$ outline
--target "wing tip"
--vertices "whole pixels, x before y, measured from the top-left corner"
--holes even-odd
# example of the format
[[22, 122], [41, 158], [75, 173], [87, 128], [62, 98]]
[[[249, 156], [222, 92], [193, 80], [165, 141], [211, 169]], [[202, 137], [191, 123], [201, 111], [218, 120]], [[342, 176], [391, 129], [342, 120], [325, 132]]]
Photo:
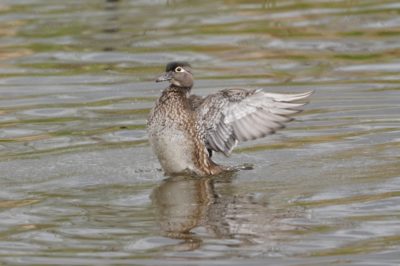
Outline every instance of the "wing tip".
[[315, 90], [311, 90], [304, 92], [300, 93], [290, 94], [276, 93], [272, 93], [264, 92], [264, 95], [273, 99], [273, 101], [279, 102], [283, 102], [288, 103], [294, 102], [306, 99], [310, 97], [311, 95], [315, 93]]

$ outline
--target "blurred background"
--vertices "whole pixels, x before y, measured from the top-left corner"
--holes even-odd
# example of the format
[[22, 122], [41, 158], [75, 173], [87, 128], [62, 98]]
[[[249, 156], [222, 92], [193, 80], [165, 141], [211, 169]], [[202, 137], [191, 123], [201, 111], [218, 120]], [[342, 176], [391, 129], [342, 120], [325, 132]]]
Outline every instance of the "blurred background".
[[[281, 0], [216, 0], [212, 1], [170, 0], [67, 0], [0, 0], [0, 264], [5, 265], [363, 265], [398, 265], [400, 251], [400, 2], [392, 0]], [[272, 92], [302, 92], [312, 89], [316, 91], [306, 109], [286, 129], [264, 139], [241, 144], [230, 158], [216, 155], [216, 161], [230, 165], [254, 163], [254, 170], [211, 178], [165, 178], [147, 142], [146, 117], [156, 98], [167, 84], [156, 84], [153, 79], [164, 71], [165, 63], [183, 59], [193, 65], [196, 82], [193, 92], [204, 95], [229, 87], [263, 88]]]

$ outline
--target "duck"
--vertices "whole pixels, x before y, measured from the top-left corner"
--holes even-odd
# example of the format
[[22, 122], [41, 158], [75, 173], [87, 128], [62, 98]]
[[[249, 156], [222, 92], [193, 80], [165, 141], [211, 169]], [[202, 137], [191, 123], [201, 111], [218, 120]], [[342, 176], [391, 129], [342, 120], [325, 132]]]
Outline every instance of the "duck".
[[301, 107], [306, 104], [305, 99], [309, 98], [313, 91], [293, 94], [285, 94], [265, 92], [261, 89], [231, 88], [222, 89], [212, 94], [203, 97], [191, 93], [194, 82], [192, 67], [188, 62], [180, 61], [175, 61], [167, 64], [164, 72], [155, 82], [169, 82], [169, 86], [163, 90], [149, 114], [147, 121], [147, 128], [150, 145], [158, 159], [165, 175], [170, 176], [178, 175], [207, 176], [217, 175], [227, 171], [232, 171], [232, 167], [224, 166], [212, 161], [213, 152], [220, 152], [226, 156], [230, 155], [239, 142], [257, 139], [274, 133], [278, 130], [284, 128], [286, 123], [293, 120], [291, 116], [302, 111]]

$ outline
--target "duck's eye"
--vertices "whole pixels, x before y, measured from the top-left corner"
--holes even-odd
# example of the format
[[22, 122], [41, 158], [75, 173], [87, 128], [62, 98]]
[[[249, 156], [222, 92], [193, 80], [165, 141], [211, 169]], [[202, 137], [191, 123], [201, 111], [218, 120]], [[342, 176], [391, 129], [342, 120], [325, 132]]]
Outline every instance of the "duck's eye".
[[177, 67], [175, 70], [175, 72], [183, 72], [183, 69], [181, 67]]

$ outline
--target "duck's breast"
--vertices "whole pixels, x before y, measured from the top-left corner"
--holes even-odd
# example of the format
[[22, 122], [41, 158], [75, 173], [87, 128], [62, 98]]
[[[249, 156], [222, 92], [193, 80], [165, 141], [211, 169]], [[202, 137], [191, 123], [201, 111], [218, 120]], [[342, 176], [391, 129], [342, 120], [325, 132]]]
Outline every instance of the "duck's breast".
[[195, 171], [195, 166], [193, 160], [193, 141], [189, 139], [186, 132], [174, 129], [169, 128], [165, 128], [162, 130], [149, 135], [149, 140], [154, 152], [157, 156], [159, 160], [162, 167], [166, 173], [179, 173], [187, 171]]

